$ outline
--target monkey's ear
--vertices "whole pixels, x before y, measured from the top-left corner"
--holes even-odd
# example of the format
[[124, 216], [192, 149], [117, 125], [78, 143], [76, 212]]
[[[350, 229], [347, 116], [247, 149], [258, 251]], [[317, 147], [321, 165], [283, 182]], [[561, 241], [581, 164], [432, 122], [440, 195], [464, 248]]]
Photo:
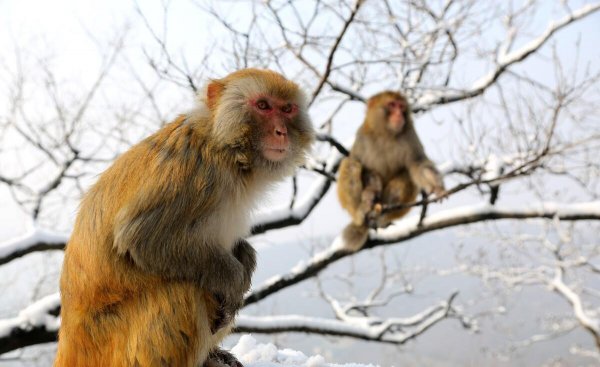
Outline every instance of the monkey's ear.
[[208, 106], [211, 111], [216, 107], [224, 89], [224, 84], [216, 80], [213, 80], [208, 84], [206, 94], [206, 101]]

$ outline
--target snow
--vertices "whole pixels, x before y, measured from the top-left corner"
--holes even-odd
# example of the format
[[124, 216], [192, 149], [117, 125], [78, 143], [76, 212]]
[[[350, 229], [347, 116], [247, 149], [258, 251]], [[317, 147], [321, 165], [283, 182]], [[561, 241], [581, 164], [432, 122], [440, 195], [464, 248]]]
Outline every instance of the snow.
[[[231, 350], [244, 365], [250, 367], [286, 366], [323, 367], [343, 366], [350, 367], [370, 367], [374, 365], [347, 364], [343, 365], [326, 363], [325, 359], [319, 355], [307, 357], [304, 353], [290, 349], [284, 349], [278, 350], [272, 343], [260, 344], [251, 335], [242, 335], [237, 343]], [[37, 327], [44, 327], [48, 331], [58, 331], [60, 323], [60, 318], [49, 313], [60, 305], [60, 294], [54, 293], [39, 300], [20, 312], [18, 316], [10, 319], [0, 320], [0, 338], [9, 336], [15, 329], [28, 330]], [[240, 315], [237, 320], [237, 325], [250, 326], [284, 326], [290, 322], [294, 323], [321, 326], [325, 323], [329, 322], [339, 328], [357, 328], [336, 320], [325, 320], [297, 315], [279, 318], [275, 317], [266, 317], [262, 318]]]
[[[563, 217], [600, 216], [600, 201], [593, 201], [581, 203], [569, 204], [549, 202], [543, 202], [526, 207], [510, 206], [500, 206], [483, 203], [462, 206], [437, 212], [426, 217], [423, 222], [423, 226], [433, 226], [441, 224], [448, 221], [457, 221], [464, 220], [471, 217], [495, 214], [502, 216], [511, 217], [515, 218], [520, 216], [527, 217], [557, 216], [562, 218]], [[374, 237], [371, 233], [370, 237], [386, 241], [389, 241], [409, 235], [418, 228], [419, 216], [412, 216], [395, 223], [384, 229], [378, 229]]]
[[586, 5], [557, 21], [550, 22], [546, 30], [537, 37], [533, 39], [518, 49], [506, 54], [514, 40], [514, 34], [509, 32], [496, 61], [496, 67], [476, 80], [469, 89], [459, 92], [453, 90], [445, 92], [431, 91], [422, 95], [414, 107], [415, 110], [428, 109], [430, 105], [437, 103], [444, 99], [452, 99], [457, 100], [464, 99], [477, 94], [492, 85], [499, 75], [503, 73], [510, 65], [515, 64], [523, 60], [530, 54], [540, 49], [550, 38], [558, 30], [575, 21], [593, 13], [600, 8], [600, 3]]
[[487, 181], [491, 181], [501, 175], [503, 166], [503, 162], [494, 154], [490, 154], [484, 166], [484, 172], [481, 177], [482, 180]]
[[351, 364], [334, 364], [326, 363], [325, 359], [321, 355], [317, 355], [308, 357], [304, 353], [289, 349], [279, 349], [271, 343], [263, 344], [258, 343], [251, 335], [242, 335], [235, 346], [230, 350], [245, 366], [252, 367], [286, 366], [321, 367], [334, 366], [357, 367], [370, 367], [375, 365]]
[[69, 235], [53, 232], [35, 227], [33, 227], [25, 234], [17, 238], [1, 243], [0, 244], [0, 258], [6, 257], [16, 252], [28, 249], [30, 247], [39, 244], [64, 244], [68, 241]]
[[49, 313], [52, 310], [56, 309], [60, 304], [60, 297], [58, 292], [47, 296], [37, 301], [28, 307], [21, 311], [17, 317], [8, 319], [0, 320], [0, 338], [8, 336], [15, 329], [29, 330], [36, 327], [44, 327], [48, 331], [57, 331], [60, 324], [60, 318]]

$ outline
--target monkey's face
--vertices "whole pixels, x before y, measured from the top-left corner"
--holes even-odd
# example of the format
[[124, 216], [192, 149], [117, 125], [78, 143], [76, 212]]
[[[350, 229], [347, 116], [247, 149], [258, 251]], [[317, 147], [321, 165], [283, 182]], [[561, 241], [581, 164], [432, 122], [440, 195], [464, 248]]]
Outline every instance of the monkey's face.
[[267, 95], [261, 95], [249, 100], [249, 108], [257, 126], [260, 135], [258, 147], [260, 153], [264, 159], [273, 162], [280, 162], [284, 160], [289, 156], [291, 148], [290, 139], [290, 128], [294, 121], [298, 116], [298, 105], [292, 101]]
[[386, 102], [383, 106], [385, 111], [387, 123], [387, 128], [392, 132], [396, 134], [402, 132], [406, 123], [406, 117], [407, 107], [406, 102], [402, 99], [394, 99]]
[[296, 84], [286, 79], [279, 74], [268, 70], [252, 69], [244, 69], [208, 85], [207, 92], [207, 105], [212, 107], [214, 115], [213, 133], [219, 143], [223, 146], [233, 147], [236, 157], [241, 155], [249, 163], [243, 165], [247, 168], [254, 168], [279, 175], [286, 175], [293, 169], [304, 162], [306, 154], [314, 138], [314, 132], [307, 111], [305, 97]]

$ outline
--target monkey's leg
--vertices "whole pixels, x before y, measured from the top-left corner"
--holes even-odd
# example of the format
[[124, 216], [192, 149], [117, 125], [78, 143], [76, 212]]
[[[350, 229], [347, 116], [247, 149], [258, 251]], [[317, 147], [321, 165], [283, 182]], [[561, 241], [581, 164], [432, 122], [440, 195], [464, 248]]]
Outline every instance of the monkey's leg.
[[342, 207], [348, 211], [353, 221], [357, 225], [361, 225], [364, 220], [364, 213], [360, 214], [359, 207], [362, 202], [363, 185], [362, 180], [362, 165], [355, 159], [349, 157], [342, 160], [339, 171], [337, 186], [338, 197]]
[[115, 338], [121, 338], [113, 343], [121, 353], [117, 353], [115, 347], [107, 346], [112, 352], [114, 356], [113, 363], [106, 366], [170, 366], [197, 367], [199, 361], [205, 361], [213, 346], [210, 328], [210, 321], [213, 316], [210, 302], [207, 300], [206, 293], [197, 288], [193, 283], [183, 282], [163, 282], [150, 289], [146, 290], [144, 294], [137, 296], [125, 305], [121, 314], [123, 322], [123, 330], [114, 330]]
[[376, 204], [381, 198], [383, 187], [382, 179], [375, 173], [370, 172], [368, 173], [363, 173], [364, 179], [364, 189], [361, 198], [361, 203], [359, 207], [358, 212], [364, 222], [366, 221], [367, 227], [372, 227], [372, 224], [380, 214], [381, 210], [381, 205]]
[[342, 233], [342, 236], [346, 249], [352, 252], [358, 251], [364, 244], [368, 238], [368, 227], [365, 225], [358, 226], [350, 222], [344, 229]]
[[[385, 186], [382, 195], [382, 205], [394, 205], [411, 203], [416, 199], [418, 192], [416, 185], [412, 181], [408, 172], [404, 171], [390, 180]], [[410, 210], [410, 208], [404, 208], [387, 212], [379, 216], [376, 223], [377, 227], [387, 227], [393, 220], [398, 219], [406, 215]]]

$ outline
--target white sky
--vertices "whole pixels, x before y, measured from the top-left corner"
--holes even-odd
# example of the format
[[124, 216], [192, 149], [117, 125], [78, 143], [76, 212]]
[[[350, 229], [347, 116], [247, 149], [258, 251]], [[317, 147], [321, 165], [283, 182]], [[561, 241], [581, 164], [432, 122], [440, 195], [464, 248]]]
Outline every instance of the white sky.
[[[87, 84], [96, 76], [95, 72], [99, 67], [99, 52], [107, 41], [119, 30], [130, 24], [131, 28], [126, 44], [128, 51], [141, 54], [141, 44], [148, 41], [149, 35], [143, 28], [134, 10], [134, 2], [113, 0], [99, 1], [64, 0], [49, 1], [29, 0], [0, 0], [0, 54], [5, 55], [9, 64], [16, 44], [32, 54], [54, 56], [57, 73], [68, 79]], [[213, 36], [209, 21], [200, 16], [201, 12], [187, 1], [173, 1], [169, 20], [169, 38], [176, 46], [181, 46], [190, 62], [200, 59], [209, 42], [208, 38]], [[446, 122], [448, 109], [442, 108], [419, 119], [417, 127], [426, 148], [432, 158], [438, 162], [447, 158], [448, 136], [455, 134], [456, 125], [452, 122]], [[596, 44], [599, 38], [589, 34], [600, 35], [600, 14], [595, 14], [560, 32], [555, 39], [562, 51], [568, 54], [579, 34], [584, 34], [581, 60], [600, 60], [600, 48]], [[534, 56], [519, 70], [525, 68], [526, 72], [543, 80], [552, 72], [547, 59], [553, 41], [544, 47], [544, 57]], [[343, 140], [352, 135], [360, 120], [353, 117], [362, 114], [364, 106], [356, 104], [337, 119], [345, 124], [344, 117], [348, 116], [347, 127], [338, 131], [338, 137]], [[139, 1], [150, 22], [160, 30], [162, 11], [160, 1]], [[13, 210], [7, 208], [10, 202], [7, 198], [5, 189], [0, 188], [0, 205], [9, 210], [0, 210], [0, 221], [16, 222]], [[327, 208], [324, 214], [331, 218], [344, 217], [330, 198], [328, 204], [319, 206]], [[15, 233], [23, 230], [22, 221], [17, 221], [16, 225], [7, 227], [0, 226], [0, 236], [5, 232]], [[538, 34], [542, 32], [547, 20], [542, 17]], [[185, 109], [191, 103], [191, 99], [181, 102]], [[233, 11], [239, 5], [234, 2], [228, 2]], [[562, 58], [568, 64], [573, 57], [568, 55]], [[553, 6], [548, 1], [548, 15]], [[584, 2], [574, 2], [574, 7]], [[0, 98], [0, 109], [4, 102]], [[313, 116], [318, 124], [318, 117]], [[101, 44], [95, 44], [94, 39]]]
[[[64, 76], [84, 83], [96, 75], [92, 72], [98, 69], [98, 52], [102, 47], [91, 42], [90, 36], [104, 42], [119, 29], [128, 24], [135, 24], [127, 43], [132, 52], [139, 52], [139, 46], [149, 35], [141, 30], [139, 21], [133, 11], [133, 2], [112, 0], [96, 1], [70, 0], [0, 0], [0, 65], [12, 57], [15, 45], [24, 46], [33, 54], [52, 54], [60, 61], [55, 64]], [[174, 5], [170, 19], [170, 39], [184, 46], [190, 60], [200, 59], [212, 33], [207, 20], [197, 18], [198, 13], [187, 2], [173, 1]], [[325, 201], [321, 203], [311, 217], [301, 227], [269, 234], [268, 238], [259, 238], [267, 243], [278, 243], [280, 239], [301, 241], [313, 235], [323, 234], [325, 227], [331, 235], [337, 233], [348, 220], [337, 204], [334, 186]], [[579, 34], [583, 34], [582, 60], [600, 61], [600, 14], [596, 14], [560, 32], [554, 39], [562, 51], [563, 60], [568, 64], [572, 62], [573, 56], [570, 51]], [[442, 108], [429, 115], [421, 118], [417, 126], [428, 153], [438, 162], [444, 161], [450, 137], [455, 133], [454, 121], [448, 122], [447, 109]], [[19, 216], [15, 214], [20, 212], [11, 201], [5, 187], [0, 184], [0, 240], [25, 231], [25, 215]], [[550, 81], [551, 70], [547, 59], [552, 42], [544, 47], [543, 57], [535, 56], [519, 69], [524, 69], [531, 75]], [[340, 137], [344, 139], [352, 134], [359, 121], [354, 117], [362, 114], [363, 107], [356, 103], [354, 108], [345, 112], [349, 124]], [[141, 1], [150, 21], [160, 22], [160, 1]], [[443, 204], [452, 205], [466, 202], [465, 197]], [[280, 204], [275, 197], [271, 205]], [[544, 28], [540, 28], [536, 34], [541, 33]], [[0, 110], [3, 102], [0, 95]], [[182, 103], [191, 103], [191, 99]]]

